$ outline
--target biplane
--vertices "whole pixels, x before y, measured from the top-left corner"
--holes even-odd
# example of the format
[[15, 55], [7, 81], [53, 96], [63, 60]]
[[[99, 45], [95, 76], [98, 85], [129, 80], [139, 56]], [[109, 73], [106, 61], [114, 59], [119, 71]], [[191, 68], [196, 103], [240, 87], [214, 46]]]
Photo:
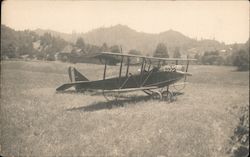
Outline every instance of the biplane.
[[[188, 73], [189, 62], [196, 59], [182, 58], [167, 58], [151, 57], [139, 55], [126, 54], [122, 53], [103, 52], [91, 57], [95, 57], [100, 59], [104, 65], [103, 75], [102, 79], [92, 81], [88, 79], [75, 68], [70, 66], [68, 70], [70, 82], [62, 85], [55, 90], [61, 92], [66, 90], [72, 87], [74, 87], [77, 92], [82, 92], [90, 90], [93, 91], [102, 91], [103, 95], [108, 99], [106, 95], [112, 93], [118, 94], [123, 93], [137, 91], [141, 91], [155, 98], [163, 99], [164, 98], [171, 100], [174, 94], [168, 89], [172, 85], [177, 85], [176, 83], [182, 79], [184, 79], [182, 85], [186, 85], [186, 77], [191, 75], [191, 73]], [[119, 68], [117, 76], [109, 77], [106, 76], [108, 67], [108, 57], [114, 57], [119, 58]], [[130, 73], [131, 61], [132, 58], [138, 58], [139, 60], [140, 69], [135, 73]], [[185, 62], [187, 65], [179, 65], [178, 62]], [[125, 68], [125, 71], [122, 70]]]

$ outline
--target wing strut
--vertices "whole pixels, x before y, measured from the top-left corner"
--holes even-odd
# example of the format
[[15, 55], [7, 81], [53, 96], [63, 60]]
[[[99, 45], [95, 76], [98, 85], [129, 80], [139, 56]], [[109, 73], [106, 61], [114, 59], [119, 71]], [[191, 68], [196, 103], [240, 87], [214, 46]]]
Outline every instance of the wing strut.
[[127, 64], [126, 77], [128, 77], [129, 68], [130, 64], [130, 59], [131, 58], [127, 57]]
[[120, 80], [122, 71], [123, 61], [124, 57], [123, 55], [120, 63], [119, 77], [119, 79], [118, 83], [120, 84]]
[[140, 83], [138, 84], [141, 84], [144, 72], [145, 66], [145, 58], [143, 58], [141, 66], [140, 77]]
[[[188, 61], [189, 56], [187, 54], [187, 60], [186, 73], [187, 73], [189, 65], [189, 59]], [[184, 83], [186, 80], [187, 74], [186, 76], [185, 74]]]
[[107, 60], [105, 60], [105, 63], [103, 76], [103, 80], [105, 80], [106, 76], [106, 72], [107, 64]]

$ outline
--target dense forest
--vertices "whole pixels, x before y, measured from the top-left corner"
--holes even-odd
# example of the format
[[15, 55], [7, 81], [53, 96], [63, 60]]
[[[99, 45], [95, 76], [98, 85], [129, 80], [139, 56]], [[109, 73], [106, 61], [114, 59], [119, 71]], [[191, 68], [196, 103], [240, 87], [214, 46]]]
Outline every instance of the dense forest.
[[[77, 36], [75, 40], [68, 40], [59, 35], [55, 35], [49, 31], [48, 32], [38, 33], [35, 31], [26, 30], [22, 31], [16, 31], [4, 25], [1, 25], [1, 59], [10, 59], [14, 58], [27, 59], [48, 60], [51, 61], [58, 60], [72, 62], [85, 62], [89, 60], [83, 57], [92, 54], [104, 51], [110, 51], [116, 53], [121, 53], [121, 46], [117, 44], [110, 44], [110, 46], [105, 42], [95, 45], [91, 43], [97, 43], [95, 42], [87, 43], [84, 36]], [[189, 39], [178, 33], [171, 31], [167, 36], [173, 39], [173, 41], [177, 41], [180, 37], [182, 41], [186, 42], [178, 44], [166, 44], [166, 40], [158, 40], [158, 44], [153, 48], [152, 52], [146, 54], [139, 49], [134, 48], [136, 44], [141, 44], [137, 42], [132, 44], [131, 49], [128, 53], [140, 55], [150, 55], [158, 57], [166, 57], [164, 58], [173, 57], [177, 58], [180, 57], [184, 57], [187, 55], [197, 59], [197, 64], [214, 65], [233, 65], [238, 67], [238, 70], [249, 70], [249, 40], [244, 44], [239, 44], [225, 45], [225, 44], [213, 41], [196, 41]], [[114, 58], [109, 58], [109, 64], [116, 64], [117, 60]], [[104, 33], [102, 29], [97, 31], [97, 32]], [[188, 47], [188, 43], [193, 46], [192, 48]], [[95, 40], [93, 38], [86, 40], [89, 41]], [[95, 34], [96, 38], [98, 38], [96, 34], [96, 31]], [[108, 31], [112, 33], [110, 29]]]

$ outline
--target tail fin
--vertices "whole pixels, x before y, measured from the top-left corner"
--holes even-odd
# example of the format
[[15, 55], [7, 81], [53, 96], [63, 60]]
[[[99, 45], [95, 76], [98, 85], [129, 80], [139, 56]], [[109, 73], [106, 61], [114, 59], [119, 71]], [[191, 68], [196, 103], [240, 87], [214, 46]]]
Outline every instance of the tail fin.
[[90, 81], [78, 71], [73, 67], [69, 67], [68, 69], [69, 77], [71, 82], [84, 81]]

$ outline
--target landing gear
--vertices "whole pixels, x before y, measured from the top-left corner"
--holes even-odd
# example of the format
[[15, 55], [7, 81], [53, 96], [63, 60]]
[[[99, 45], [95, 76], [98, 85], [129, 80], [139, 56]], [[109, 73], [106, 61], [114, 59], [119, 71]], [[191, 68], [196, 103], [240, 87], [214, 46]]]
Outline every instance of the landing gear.
[[149, 90], [145, 90], [143, 91], [154, 99], [157, 99], [163, 101], [167, 101], [172, 102], [176, 100], [176, 97], [174, 93], [169, 91], [169, 87], [167, 87], [167, 90], [164, 90], [164, 88], [160, 89], [162, 90], [156, 91]]
[[173, 92], [167, 91], [163, 91], [162, 93], [163, 99], [164, 101], [168, 101], [172, 102], [176, 100], [177, 99]]
[[124, 105], [118, 101], [124, 100], [123, 99], [122, 100], [119, 92], [109, 93], [105, 93], [105, 91], [103, 91], [103, 95], [104, 97], [107, 101], [107, 108], [109, 109], [113, 108], [114, 104], [115, 106], [119, 106], [123, 107]]
[[162, 98], [162, 93], [159, 91], [154, 91], [151, 95], [153, 99], [157, 99], [162, 100], [163, 96]]
[[107, 101], [118, 101], [120, 95], [121, 94], [117, 92], [111, 93], [105, 93], [104, 89], [102, 92], [102, 93], [104, 97]]

